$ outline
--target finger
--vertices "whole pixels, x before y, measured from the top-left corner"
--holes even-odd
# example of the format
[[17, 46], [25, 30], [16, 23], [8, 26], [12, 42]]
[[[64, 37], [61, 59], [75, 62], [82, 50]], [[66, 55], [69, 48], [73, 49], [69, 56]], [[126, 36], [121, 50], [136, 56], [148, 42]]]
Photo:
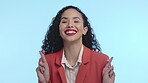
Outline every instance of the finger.
[[[106, 66], [103, 68], [103, 75], [108, 68], [108, 67]], [[107, 64], [106, 64], [107, 65]]]
[[115, 79], [115, 73], [114, 71], [111, 77], [113, 79]]
[[42, 62], [39, 62], [39, 66], [46, 68], [48, 67], [48, 64], [44, 62], [40, 61]]
[[43, 62], [42, 59], [43, 58], [40, 58], [38, 64], [41, 62]]
[[114, 66], [113, 67], [111, 71], [110, 70], [110, 74], [111, 78], [113, 75], [115, 78]]
[[45, 66], [42, 60], [38, 63], [40, 65], [38, 66], [44, 67]]
[[43, 66], [43, 62], [44, 63], [42, 58], [40, 58], [38, 64], [38, 65]]
[[44, 53], [41, 51], [39, 51], [40, 54], [43, 61], [44, 62], [46, 62], [46, 59]]
[[114, 70], [110, 71], [109, 75], [111, 78], [114, 74], [114, 71], [112, 71]]
[[109, 72], [109, 68], [111, 67], [105, 66], [103, 70], [103, 74], [102, 72], [103, 75]]
[[112, 57], [106, 61], [111, 64], [111, 63], [113, 59], [113, 57]]
[[103, 75], [108, 69], [108, 68], [112, 67], [111, 66], [108, 62], [107, 63], [103, 69]]
[[107, 68], [111, 67], [111, 65], [108, 61], [107, 64], [104, 66]]
[[114, 67], [112, 65], [109, 71], [109, 76], [111, 77], [113, 75], [114, 71], [113, 72]]
[[45, 50], [43, 50], [42, 51], [45, 55]]
[[111, 63], [113, 59], [113, 57], [111, 57], [111, 58], [107, 60], [107, 62], [106, 66], [109, 67], [111, 66]]
[[113, 59], [113, 57], [109, 58], [111, 59], [108, 59], [106, 64], [103, 70], [103, 73], [109, 68], [111, 67], [111, 63]]
[[113, 70], [112, 73], [109, 77], [113, 80], [115, 80], [115, 72]]
[[38, 77], [41, 75], [42, 75], [42, 74], [39, 67], [37, 67], [36, 70]]
[[43, 74], [44, 71], [43, 70], [44, 67], [39, 66], [39, 71]]
[[110, 67], [103, 71], [104, 74], [108, 74], [109, 76], [110, 71], [114, 70], [113, 69], [113, 66]]
[[39, 72], [39, 68], [37, 66], [36, 70], [37, 74]]
[[111, 67], [106, 70], [109, 72], [113, 71], [113, 64]]

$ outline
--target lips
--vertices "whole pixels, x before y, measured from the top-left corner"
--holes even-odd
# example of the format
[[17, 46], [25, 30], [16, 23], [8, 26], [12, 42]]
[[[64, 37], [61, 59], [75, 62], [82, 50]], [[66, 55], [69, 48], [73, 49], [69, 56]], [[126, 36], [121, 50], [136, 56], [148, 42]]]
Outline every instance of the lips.
[[76, 30], [72, 29], [67, 29], [66, 31], [65, 29], [65, 34], [69, 36], [72, 36], [76, 34], [78, 32]]

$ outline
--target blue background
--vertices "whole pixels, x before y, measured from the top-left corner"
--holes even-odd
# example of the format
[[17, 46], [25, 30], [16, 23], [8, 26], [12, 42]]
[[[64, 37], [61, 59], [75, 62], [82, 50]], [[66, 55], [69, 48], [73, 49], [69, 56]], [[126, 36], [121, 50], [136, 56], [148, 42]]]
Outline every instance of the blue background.
[[148, 83], [148, 61], [147, 63], [148, 54], [148, 0], [0, 0], [0, 83], [37, 83], [37, 77], [35, 69], [36, 69], [38, 60], [40, 56], [38, 51], [41, 50], [42, 41], [44, 38], [45, 34], [52, 19], [60, 9], [68, 5], [73, 5], [79, 7], [88, 17], [96, 35], [99, 42], [100, 42], [103, 52], [111, 57], [111, 56], [115, 57], [112, 63], [114, 65], [116, 74], [116, 83]]

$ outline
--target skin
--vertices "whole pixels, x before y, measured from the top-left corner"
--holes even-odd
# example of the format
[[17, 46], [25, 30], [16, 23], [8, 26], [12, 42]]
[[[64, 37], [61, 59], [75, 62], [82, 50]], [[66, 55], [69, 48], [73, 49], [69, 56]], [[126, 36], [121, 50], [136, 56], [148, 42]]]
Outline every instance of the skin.
[[41, 83], [49, 83], [49, 81], [50, 75], [48, 66], [47, 62], [45, 58], [44, 52], [42, 51], [38, 52], [40, 53], [41, 57], [39, 60], [38, 67], [36, 69], [37, 74], [38, 78], [38, 79], [40, 82]]
[[[74, 66], [78, 58], [79, 53], [82, 45], [83, 45], [82, 42], [82, 36], [86, 34], [88, 30], [88, 27], [84, 27], [83, 24], [83, 20], [82, 16], [79, 12], [74, 9], [67, 9], [62, 15], [59, 27], [60, 35], [62, 37], [64, 45], [64, 50], [65, 56], [68, 62], [71, 66]], [[39, 81], [42, 83], [49, 83], [50, 74], [47, 62], [45, 58], [44, 52], [42, 52], [44, 51], [40, 52], [41, 57], [39, 61], [39, 65], [36, 70], [38, 77]], [[111, 62], [113, 58], [112, 58], [110, 59], [109, 59], [103, 70], [102, 74], [103, 76], [103, 83], [114, 83], [115, 75], [113, 70], [113, 66], [111, 66]], [[69, 36], [65, 34], [65, 30], [67, 30], [68, 29], [73, 29], [77, 31], [77, 33], [75, 35], [71, 36]]]
[[103, 83], [114, 83], [115, 79], [115, 74], [113, 70], [114, 68], [112, 64], [111, 66], [111, 63], [113, 59], [113, 57], [111, 57], [111, 58], [107, 60], [107, 63], [104, 68], [102, 72], [103, 79]]

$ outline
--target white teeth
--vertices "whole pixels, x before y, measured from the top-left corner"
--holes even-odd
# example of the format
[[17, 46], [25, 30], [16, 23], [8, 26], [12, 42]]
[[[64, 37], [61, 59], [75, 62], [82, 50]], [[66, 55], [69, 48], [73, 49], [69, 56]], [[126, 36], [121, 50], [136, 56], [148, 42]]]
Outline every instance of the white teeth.
[[74, 31], [66, 31], [66, 33], [77, 33]]

